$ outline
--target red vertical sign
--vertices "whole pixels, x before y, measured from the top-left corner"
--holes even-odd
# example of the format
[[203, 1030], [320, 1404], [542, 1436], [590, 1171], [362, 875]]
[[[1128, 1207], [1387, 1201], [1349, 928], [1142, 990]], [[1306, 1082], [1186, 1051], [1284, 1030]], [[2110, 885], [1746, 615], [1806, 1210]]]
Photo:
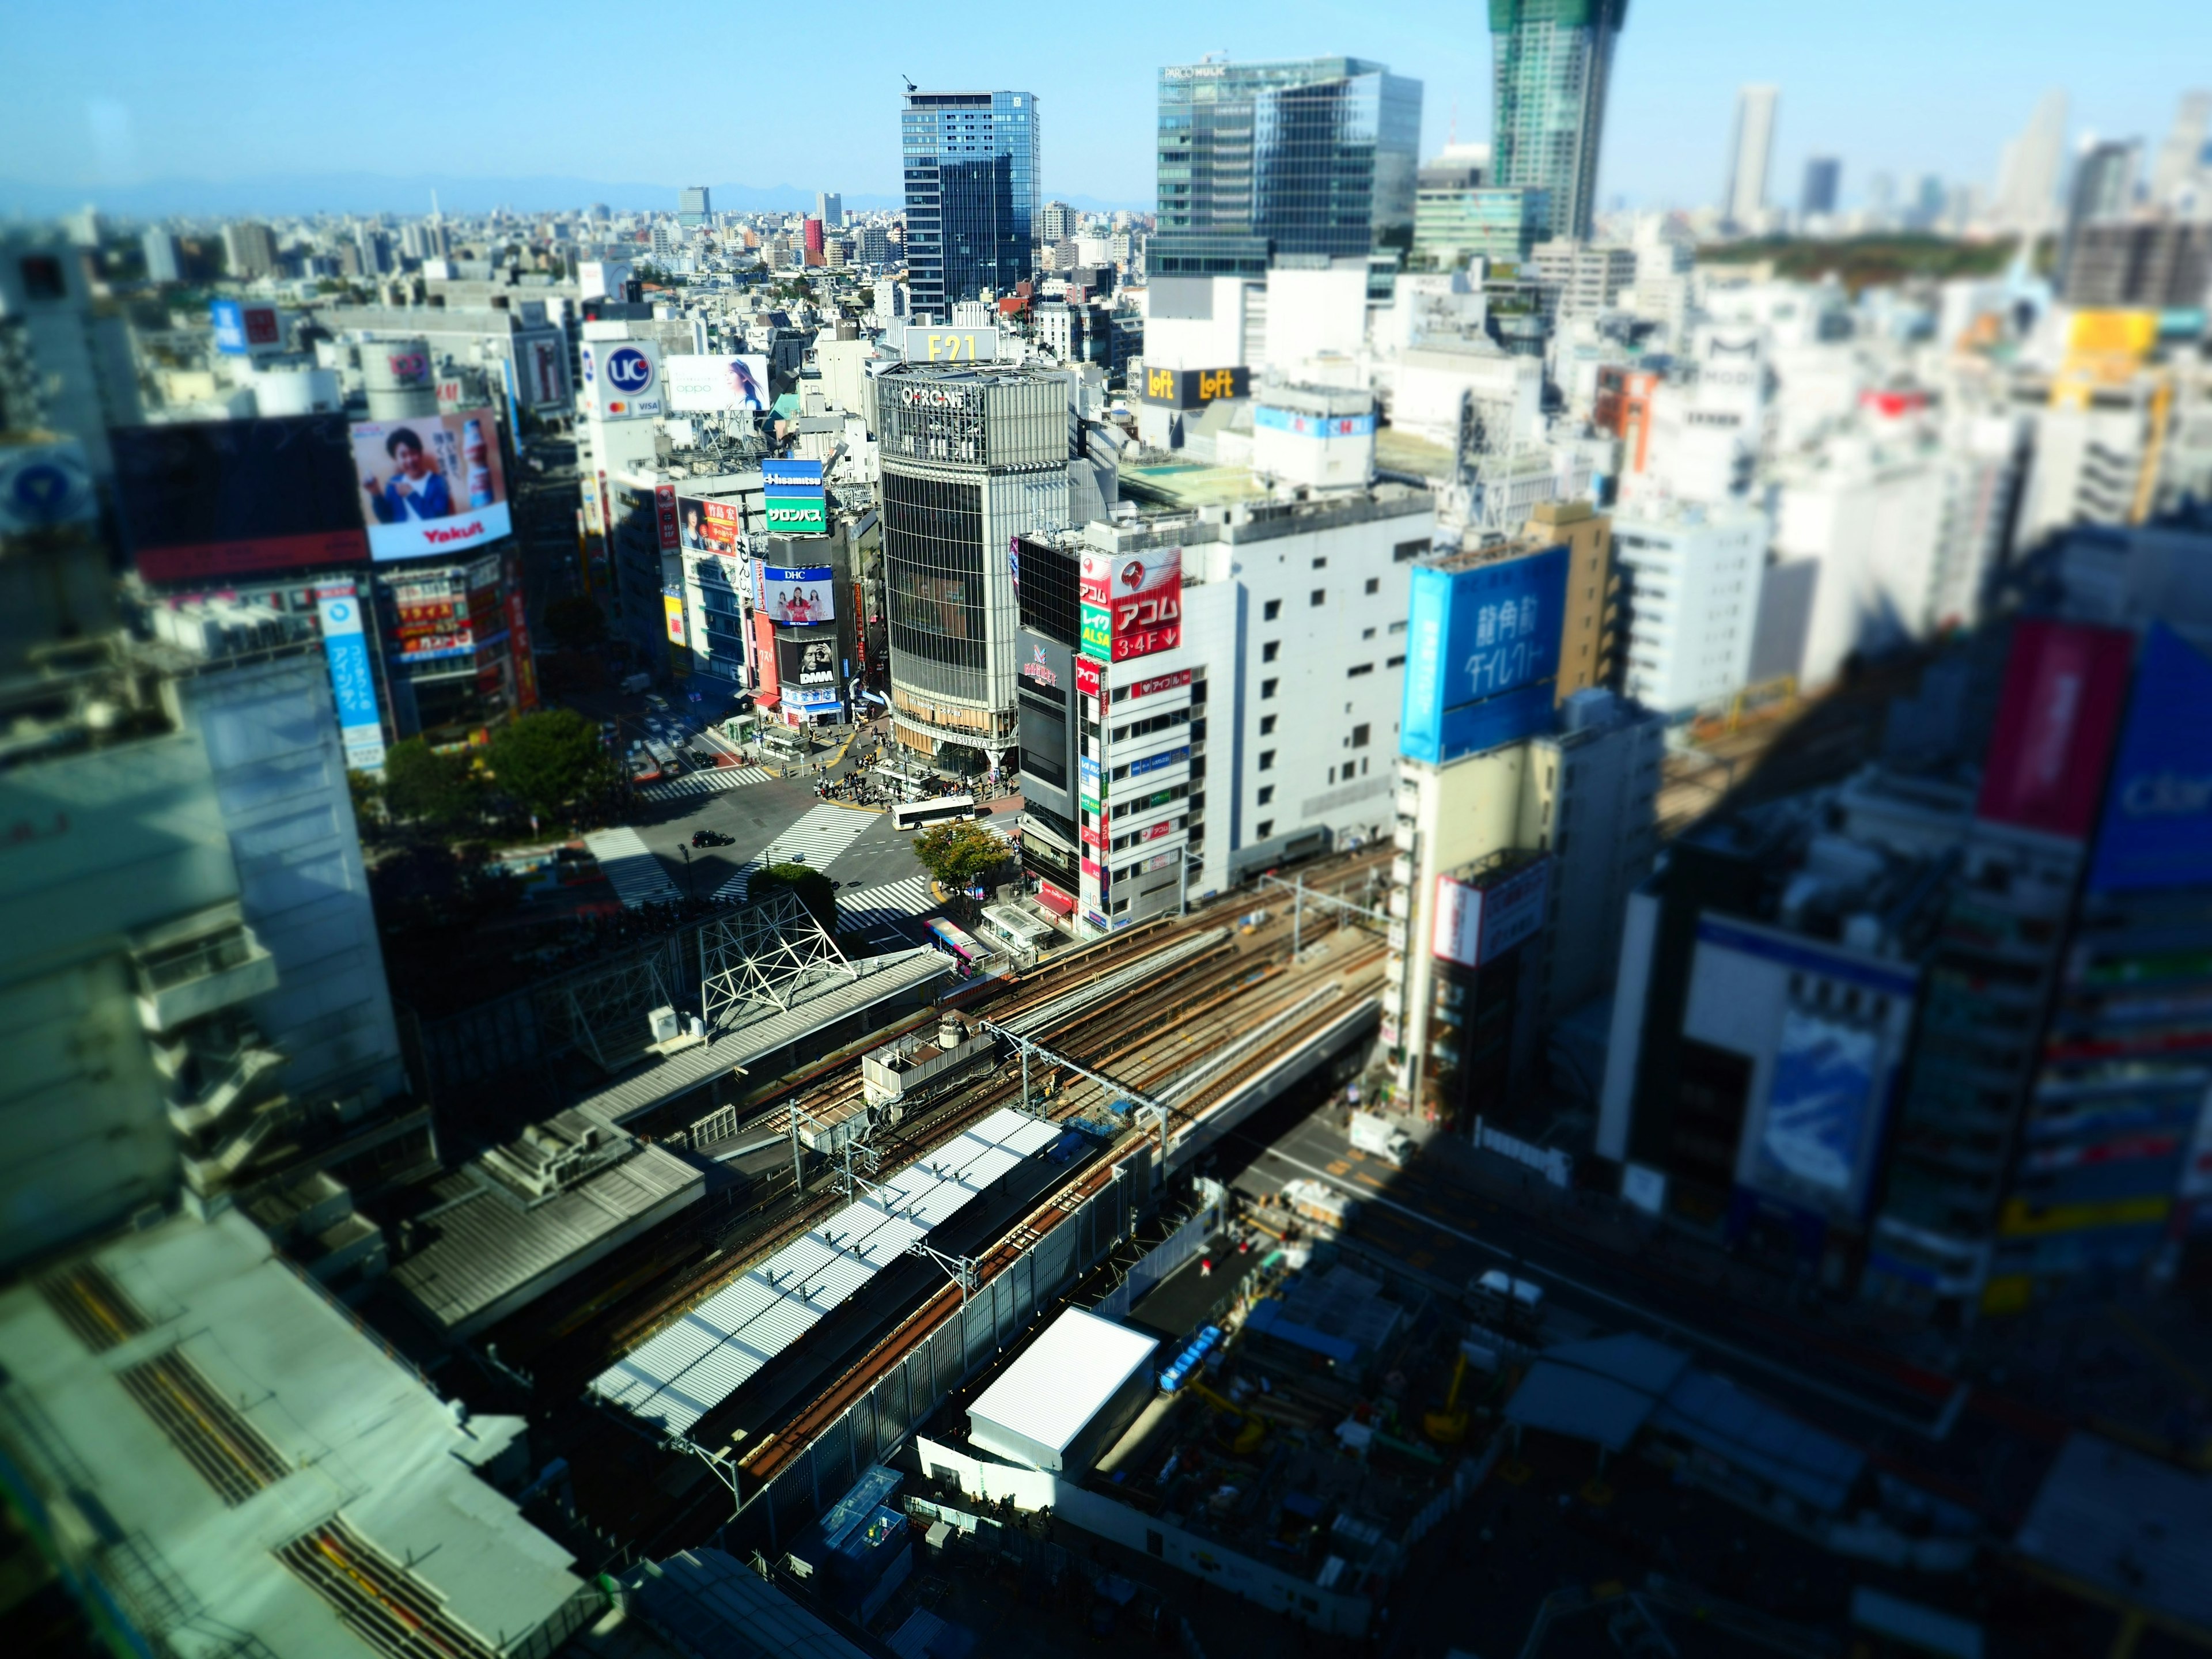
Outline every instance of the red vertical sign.
[[2086, 839], [2097, 819], [2107, 764], [2131, 666], [2134, 637], [2125, 631], [2043, 620], [2026, 620], [2016, 624], [1977, 811], [1978, 817], [2076, 840]]

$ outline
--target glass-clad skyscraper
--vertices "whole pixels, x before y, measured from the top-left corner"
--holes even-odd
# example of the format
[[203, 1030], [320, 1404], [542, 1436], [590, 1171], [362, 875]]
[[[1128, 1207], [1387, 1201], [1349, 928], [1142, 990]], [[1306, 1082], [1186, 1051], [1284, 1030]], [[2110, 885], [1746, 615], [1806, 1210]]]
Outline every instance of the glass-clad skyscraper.
[[1389, 74], [1385, 66], [1348, 57], [1245, 64], [1210, 62], [1162, 69], [1158, 98], [1158, 229], [1147, 246], [1147, 270], [1153, 275], [1256, 275], [1279, 255], [1361, 258], [1378, 248], [1408, 248], [1412, 240], [1422, 88], [1419, 82]]
[[1488, 0], [1493, 48], [1493, 139], [1490, 183], [1495, 185], [1547, 191], [1547, 229], [1550, 236], [1585, 240], [1590, 235], [1605, 104], [1614, 42], [1625, 20], [1626, 0]]
[[1004, 295], [1033, 273], [1040, 164], [1040, 130], [1034, 95], [1023, 92], [914, 92], [907, 93], [902, 121], [907, 255], [912, 310], [915, 318], [945, 322], [953, 302], [978, 298], [986, 287]]

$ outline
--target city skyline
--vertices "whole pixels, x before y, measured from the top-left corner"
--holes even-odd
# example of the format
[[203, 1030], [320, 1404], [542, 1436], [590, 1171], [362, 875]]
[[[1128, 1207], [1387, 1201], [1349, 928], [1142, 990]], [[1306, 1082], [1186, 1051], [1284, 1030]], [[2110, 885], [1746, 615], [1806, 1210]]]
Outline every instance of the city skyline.
[[[577, 192], [669, 191], [711, 173], [733, 208], [800, 209], [817, 189], [842, 189], [856, 207], [897, 199], [900, 76], [926, 86], [1030, 85], [1057, 135], [1040, 192], [1088, 206], [1153, 207], [1151, 138], [1158, 67], [1225, 50], [1234, 61], [1348, 54], [1389, 63], [1424, 82], [1421, 155], [1433, 156], [1455, 129], [1462, 140], [1489, 136], [1492, 41], [1482, 18], [1431, 7], [1355, 18], [1313, 3], [1223, 9], [1194, 26], [1186, 15], [1140, 5], [1138, 26], [1071, 54], [1050, 39], [994, 46], [984, 62], [966, 47], [928, 49], [890, 29], [857, 28], [841, 38], [835, 119], [761, 121], [744, 102], [687, 104], [680, 85], [604, 95], [608, 112], [640, 97], [686, 117], [678, 122], [532, 120], [531, 88], [573, 85], [578, 49], [599, 21], [578, 9], [565, 29], [560, 5], [525, 33], [495, 15], [453, 24], [454, 61], [495, 56], [515, 70], [471, 89], [469, 143], [432, 145], [453, 82], [340, 76], [320, 34], [249, 6], [210, 30], [188, 9], [151, 15], [113, 3], [16, 27], [25, 91], [0, 117], [0, 211], [58, 212], [88, 199], [120, 212], [366, 210], [422, 212], [434, 185], [461, 210], [503, 198], [526, 210], [580, 203]], [[1598, 185], [1599, 205], [1701, 207], [1715, 201], [1738, 85], [1772, 82], [1784, 94], [1770, 178], [1796, 178], [1810, 154], [1840, 155], [1847, 198], [1882, 173], [1994, 185], [2002, 148], [2051, 88], [2069, 94], [2069, 149], [2084, 136], [2160, 137], [2194, 69], [2154, 45], [2190, 21], [2184, 0], [2154, 0], [2123, 37], [2075, 39], [2057, 6], [1954, 8], [1936, 15], [1883, 0], [1838, 40], [1735, 0], [1638, 0], [1619, 39]], [[677, 5], [659, 25], [747, 55], [747, 38], [707, 8]], [[226, 57], [240, 37], [255, 41], [253, 74], [241, 78]], [[225, 119], [209, 122], [202, 88], [224, 87]], [[107, 43], [95, 58], [81, 50], [87, 27]]]

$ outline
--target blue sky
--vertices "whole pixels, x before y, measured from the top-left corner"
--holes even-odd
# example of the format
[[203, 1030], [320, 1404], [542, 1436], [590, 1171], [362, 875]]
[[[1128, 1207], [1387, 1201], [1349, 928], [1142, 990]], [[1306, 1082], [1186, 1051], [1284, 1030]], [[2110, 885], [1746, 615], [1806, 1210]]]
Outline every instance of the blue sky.
[[[1223, 49], [1237, 58], [1346, 53], [1377, 59], [1425, 82], [1425, 151], [1442, 144], [1455, 109], [1462, 138], [1486, 135], [1491, 56], [1482, 0], [1358, 6], [1294, 0], [1199, 5], [1139, 0], [1073, 8], [916, 8], [860, 1], [781, 8], [672, 0], [636, 9], [557, 0], [385, 9], [310, 0], [86, 0], [46, 8], [6, 0], [11, 95], [0, 102], [0, 178], [88, 191], [161, 179], [347, 173], [514, 179], [545, 175], [621, 183], [732, 182], [890, 195], [898, 188], [896, 115], [902, 72], [926, 86], [1025, 88], [1042, 100], [1047, 191], [1149, 207], [1155, 70]], [[1747, 0], [1629, 0], [1601, 167], [1602, 198], [1689, 206], [1717, 197], [1735, 88], [1749, 80], [1782, 87], [1775, 179], [1791, 195], [1807, 153], [1841, 155], [1850, 197], [1876, 171], [1990, 183], [2001, 145], [2051, 86], [2070, 93], [2075, 131], [2159, 140], [2188, 82], [2212, 82], [2212, 28], [2203, 0], [2133, 0], [2108, 10], [2049, 0], [1869, 0], [1820, 5]]]

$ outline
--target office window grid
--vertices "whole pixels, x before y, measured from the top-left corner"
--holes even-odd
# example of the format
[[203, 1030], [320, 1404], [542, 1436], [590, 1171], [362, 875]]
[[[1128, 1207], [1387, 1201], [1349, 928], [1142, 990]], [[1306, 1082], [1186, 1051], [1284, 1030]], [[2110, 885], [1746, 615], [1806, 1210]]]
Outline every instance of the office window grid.
[[884, 473], [884, 546], [888, 591], [890, 644], [902, 661], [896, 668], [896, 678], [939, 695], [981, 702], [988, 696], [987, 618], [981, 524], [981, 491], [980, 484], [911, 476], [886, 468]]

